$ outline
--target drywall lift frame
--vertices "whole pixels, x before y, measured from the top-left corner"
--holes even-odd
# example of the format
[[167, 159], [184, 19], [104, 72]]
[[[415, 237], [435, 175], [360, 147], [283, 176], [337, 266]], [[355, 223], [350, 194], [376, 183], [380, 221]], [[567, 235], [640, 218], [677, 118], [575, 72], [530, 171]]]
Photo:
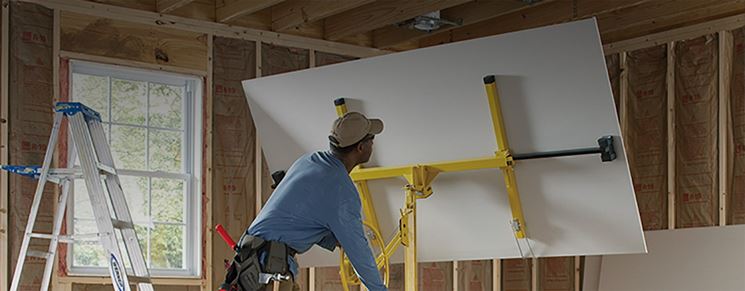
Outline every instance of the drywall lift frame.
[[[372, 244], [380, 248], [380, 255], [375, 259], [379, 268], [385, 268], [384, 273], [385, 281], [388, 285], [390, 270], [389, 259], [401, 244], [405, 247], [404, 271], [404, 291], [418, 291], [418, 274], [416, 220], [416, 200], [430, 197], [433, 193], [431, 185], [439, 173], [499, 168], [503, 174], [512, 215], [510, 224], [522, 257], [527, 255], [520, 246], [521, 242], [525, 243], [529, 250], [529, 255], [535, 258], [529, 241], [514, 169], [516, 160], [592, 154], [600, 154], [603, 162], [611, 161], [616, 158], [612, 136], [603, 136], [598, 141], [598, 147], [512, 155], [506, 133], [495, 76], [490, 75], [483, 78], [488, 100], [492, 124], [498, 148], [494, 156], [480, 158], [388, 167], [365, 168], [357, 167], [350, 174], [360, 194], [364, 217], [363, 224], [372, 231], [372, 236], [368, 235]], [[409, 183], [404, 187], [405, 195], [405, 204], [400, 213], [399, 227], [391, 241], [385, 243], [380, 233], [380, 229], [370, 192], [367, 186], [368, 180], [402, 177]], [[341, 282], [345, 291], [349, 291], [349, 285], [361, 284], [342, 249], [340, 257], [340, 268]], [[344, 115], [347, 111], [345, 100], [341, 98], [334, 101], [338, 117]]]

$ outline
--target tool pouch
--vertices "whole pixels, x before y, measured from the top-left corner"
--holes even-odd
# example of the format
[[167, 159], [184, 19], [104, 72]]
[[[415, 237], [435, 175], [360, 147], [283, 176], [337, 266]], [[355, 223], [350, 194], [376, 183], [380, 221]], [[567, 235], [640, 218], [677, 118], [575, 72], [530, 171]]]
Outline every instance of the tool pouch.
[[273, 274], [284, 274], [288, 273], [288, 262], [287, 264], [288, 248], [284, 243], [273, 241], [268, 242], [268, 247], [267, 258], [265, 268], [266, 273]]
[[267, 243], [261, 238], [248, 235], [244, 235], [239, 242], [236, 248], [236, 254], [231, 264], [228, 268], [225, 280], [221, 286], [220, 290], [231, 291], [261, 291], [265, 289], [266, 285], [259, 282], [259, 275], [262, 272], [258, 253]]

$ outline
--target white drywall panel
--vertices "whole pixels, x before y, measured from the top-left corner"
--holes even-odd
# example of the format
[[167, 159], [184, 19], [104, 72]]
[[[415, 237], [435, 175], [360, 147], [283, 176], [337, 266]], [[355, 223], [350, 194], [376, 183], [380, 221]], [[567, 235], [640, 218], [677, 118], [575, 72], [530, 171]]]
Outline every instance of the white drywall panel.
[[[597, 138], [604, 135], [616, 135], [617, 161], [601, 164], [599, 156], [557, 158], [519, 162], [516, 171], [529, 234], [536, 256], [559, 256], [638, 253], [645, 251], [644, 240], [627, 164], [619, 136], [619, 129], [595, 19], [581, 21], [400, 53], [245, 81], [243, 85], [271, 171], [288, 168], [295, 159], [304, 153], [328, 148], [327, 136], [336, 113], [332, 101], [338, 97], [348, 97], [349, 109], [384, 119], [385, 131], [376, 138], [373, 159], [366, 167], [387, 166], [489, 156], [497, 150], [482, 78], [486, 75], [496, 75], [510, 144], [515, 153], [595, 146]], [[519, 252], [509, 226], [510, 212], [501, 173], [497, 169], [441, 174], [433, 185], [434, 195], [418, 202], [419, 260], [434, 261], [519, 257]], [[389, 238], [398, 226], [399, 210], [403, 205], [402, 179], [371, 181], [370, 186], [384, 237]], [[301, 264], [314, 266], [337, 265], [338, 255], [314, 249], [301, 257]]]
[[702, 290], [733, 291], [745, 290], [745, 225], [698, 228], [646, 232], [648, 254], [603, 256], [602, 266], [600, 274], [600, 291], [698, 291]]

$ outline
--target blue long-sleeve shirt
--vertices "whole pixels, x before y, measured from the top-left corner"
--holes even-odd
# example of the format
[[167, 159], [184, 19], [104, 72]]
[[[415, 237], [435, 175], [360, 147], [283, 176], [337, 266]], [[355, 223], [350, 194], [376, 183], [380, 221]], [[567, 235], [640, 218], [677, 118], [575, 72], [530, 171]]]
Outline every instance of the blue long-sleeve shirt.
[[[386, 291], [371, 250], [364, 234], [361, 213], [361, 202], [357, 191], [343, 163], [331, 153], [321, 151], [302, 156], [289, 168], [285, 176], [246, 232], [250, 235], [257, 236], [267, 240], [282, 242], [300, 253], [307, 252], [315, 243], [332, 252], [339, 241], [364, 285], [371, 291]], [[297, 278], [298, 270], [297, 262], [292, 257], [288, 259], [291, 271]]]

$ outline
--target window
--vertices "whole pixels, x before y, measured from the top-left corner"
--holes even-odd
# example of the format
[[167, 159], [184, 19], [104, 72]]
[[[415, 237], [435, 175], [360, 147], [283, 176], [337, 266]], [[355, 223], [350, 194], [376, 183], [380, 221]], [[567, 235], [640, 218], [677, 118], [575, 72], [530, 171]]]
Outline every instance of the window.
[[[72, 101], [81, 102], [99, 112], [111, 149], [144, 256], [153, 276], [198, 276], [200, 268], [201, 235], [200, 231], [201, 119], [201, 79], [196, 77], [84, 62], [72, 61], [71, 66], [70, 94]], [[108, 265], [103, 249], [97, 241], [71, 244], [68, 262], [71, 274], [106, 274]], [[71, 221], [73, 234], [88, 234], [97, 232], [92, 210], [84, 182], [74, 184]]]

